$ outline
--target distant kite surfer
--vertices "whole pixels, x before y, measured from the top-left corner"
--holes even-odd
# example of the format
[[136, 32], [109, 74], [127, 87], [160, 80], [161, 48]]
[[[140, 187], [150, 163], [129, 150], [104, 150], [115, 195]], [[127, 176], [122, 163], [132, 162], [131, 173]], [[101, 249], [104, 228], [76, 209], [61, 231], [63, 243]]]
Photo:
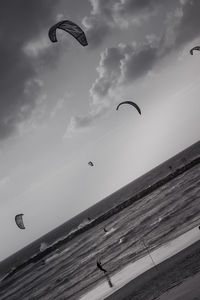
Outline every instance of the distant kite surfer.
[[108, 270], [106, 270], [102, 267], [101, 262], [97, 260], [97, 266], [100, 271], [104, 272], [106, 278], [108, 283], [111, 288], [113, 287], [113, 285], [111, 281], [110, 277], [107, 271]]
[[97, 267], [102, 271], [105, 273], [107, 273], [107, 269], [106, 271], [102, 266], [100, 261], [97, 261]]

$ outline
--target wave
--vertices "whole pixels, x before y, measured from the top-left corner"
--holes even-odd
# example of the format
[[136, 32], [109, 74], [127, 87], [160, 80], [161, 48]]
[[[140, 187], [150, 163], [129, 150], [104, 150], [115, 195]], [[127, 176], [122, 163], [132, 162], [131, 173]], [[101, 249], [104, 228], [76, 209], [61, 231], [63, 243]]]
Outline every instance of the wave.
[[[39, 250], [40, 251], [33, 255], [28, 259], [22, 262], [18, 265], [11, 268], [11, 270], [3, 276], [0, 279], [0, 281], [4, 281], [11, 277], [16, 273], [27, 266], [32, 263], [35, 263], [46, 257], [46, 256], [59, 249], [59, 247], [71, 239], [75, 236], [86, 227], [94, 220], [90, 219], [84, 219], [78, 226], [67, 233], [67, 235], [61, 237], [53, 242], [53, 243], [49, 244], [45, 242], [41, 242], [39, 249]], [[66, 249], [58, 253], [56, 253], [51, 257], [47, 258], [44, 262], [49, 262], [49, 261], [54, 259], [59, 256], [65, 252], [69, 250], [69, 248]]]
[[52, 261], [61, 256], [65, 253], [69, 251], [70, 248], [67, 248], [62, 251], [57, 252], [51, 256], [45, 259], [44, 263], [50, 263], [48, 262]]
[[62, 236], [57, 239], [53, 242], [49, 244], [48, 244], [44, 242], [41, 243], [40, 248], [40, 252], [44, 251], [49, 248], [53, 247], [53, 246], [58, 244], [61, 243], [66, 240], [66, 239], [71, 237], [72, 235], [76, 233], [81, 229], [85, 227], [93, 221], [93, 220], [89, 218], [84, 220], [80, 223], [80, 224], [65, 235]]
[[[32, 256], [27, 260], [23, 262], [19, 265], [13, 268], [0, 280], [3, 281], [9, 278], [16, 273], [31, 263], [35, 263], [46, 257], [46, 256], [60, 248], [63, 245], [74, 238], [95, 226], [110, 218], [112, 216], [133, 204], [135, 202], [147, 195], [168, 182], [191, 168], [196, 165], [200, 163], [200, 156], [185, 165], [178, 168], [172, 172], [151, 185], [145, 188], [141, 191], [117, 205], [112, 208], [101, 215], [94, 219], [88, 218], [82, 221], [77, 227], [73, 229], [64, 236], [61, 237], [50, 244], [46, 244], [45, 242], [41, 243], [40, 247], [39, 252]], [[141, 223], [145, 222], [143, 220]], [[162, 220], [158, 221], [161, 222]]]
[[156, 221], [150, 224], [150, 226], [153, 226], [161, 222], [163, 219], [162, 217], [159, 217]]
[[50, 245], [44, 242], [43, 241], [40, 245], [40, 252], [42, 252], [48, 248], [49, 246]]
[[127, 238], [124, 236], [119, 239], [119, 244], [121, 244], [126, 241], [127, 241]]
[[116, 231], [116, 228], [113, 227], [105, 233], [105, 236], [109, 235], [115, 231]]

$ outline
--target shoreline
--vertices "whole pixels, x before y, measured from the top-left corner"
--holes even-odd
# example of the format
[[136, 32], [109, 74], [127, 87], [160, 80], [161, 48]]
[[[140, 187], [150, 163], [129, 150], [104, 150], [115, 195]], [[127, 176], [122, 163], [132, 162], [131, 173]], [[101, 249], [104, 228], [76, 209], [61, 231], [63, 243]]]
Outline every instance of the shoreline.
[[[88, 299], [93, 300], [121, 300], [134, 299], [128, 297], [132, 296], [135, 299], [142, 300], [156, 299], [155, 296], [155, 291], [157, 286], [164, 283], [164, 287], [161, 288], [162, 291], [158, 296], [160, 295], [169, 289], [171, 285], [170, 278], [172, 282], [177, 284], [176, 279], [178, 277], [180, 282], [189, 276], [195, 274], [196, 267], [194, 270], [189, 267], [189, 271], [185, 273], [185, 266], [187, 269], [187, 257], [191, 257], [191, 262], [192, 260], [193, 253], [195, 253], [195, 259], [198, 255], [198, 260], [194, 266], [198, 266], [198, 271], [200, 271], [200, 234], [199, 227], [195, 227], [182, 235], [151, 252], [151, 255], [156, 263], [156, 266], [153, 266], [152, 262], [148, 255], [135, 262], [130, 264], [115, 274], [111, 274], [111, 280], [114, 286], [112, 290], [108, 288], [108, 284], [104, 281], [86, 293], [80, 296], [79, 299], [84, 300]], [[154, 298], [148, 297], [148, 291], [152, 291], [153, 286]], [[170, 274], [168, 279], [169, 283], [167, 286], [166, 279], [164, 274]], [[175, 277], [171, 276], [174, 270], [176, 270]], [[138, 298], [135, 298], [135, 294], [139, 294]], [[160, 278], [163, 277], [163, 280]]]
[[15, 267], [15, 269], [8, 271], [7, 275], [2, 278], [1, 282], [4, 282], [13, 275], [31, 263], [35, 263], [39, 261], [63, 245], [90, 229], [108, 219], [112, 216], [118, 213], [144, 197], [151, 193], [158, 188], [167, 183], [192, 168], [199, 164], [200, 164], [200, 155], [194, 159], [187, 164], [183, 166], [178, 168], [173, 172], [164, 177], [156, 182], [150, 186], [145, 188], [131, 197], [125, 200], [98, 217], [87, 224], [83, 227], [73, 232], [63, 239], [62, 239], [50, 246], [45, 250], [34, 255], [28, 259], [24, 261], [19, 265]]
[[[173, 288], [181, 284], [185, 279], [190, 278], [200, 272], [200, 261], [198, 265], [196, 264], [200, 259], [200, 241], [196, 241], [193, 245], [189, 246], [178, 253], [159, 264], [157, 269], [154, 267], [139, 276], [131, 281], [108, 297], [104, 298], [106, 300], [124, 300], [133, 299], [132, 297], [134, 296], [134, 300], [149, 300], [156, 299], [164, 294], [169, 291], [173, 291]], [[196, 256], [195, 263], [193, 262], [196, 268], [191, 268], [190, 261], [192, 261], [194, 256]], [[179, 276], [176, 275], [178, 270]]]

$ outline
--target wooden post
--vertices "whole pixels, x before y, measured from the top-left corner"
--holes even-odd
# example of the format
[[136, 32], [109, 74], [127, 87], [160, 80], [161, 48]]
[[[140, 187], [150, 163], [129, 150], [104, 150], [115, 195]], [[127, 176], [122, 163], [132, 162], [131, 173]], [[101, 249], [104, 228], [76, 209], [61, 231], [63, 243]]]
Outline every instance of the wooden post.
[[142, 241], [146, 250], [147, 250], [148, 254], [151, 259], [153, 264], [156, 268], [158, 271], [158, 268], [152, 257], [147, 245], [146, 246], [145, 242], [143, 238], [141, 238]]

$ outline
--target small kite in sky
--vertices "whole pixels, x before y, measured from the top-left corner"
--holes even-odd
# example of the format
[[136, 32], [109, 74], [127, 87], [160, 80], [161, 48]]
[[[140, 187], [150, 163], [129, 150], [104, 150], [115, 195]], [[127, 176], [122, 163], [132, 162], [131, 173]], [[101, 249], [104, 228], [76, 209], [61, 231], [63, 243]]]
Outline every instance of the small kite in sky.
[[193, 51], [196, 50], [200, 51], [200, 46], [196, 46], [194, 47], [190, 50], [190, 54], [193, 55]]
[[134, 107], [135, 107], [139, 114], [141, 114], [141, 111], [138, 105], [135, 103], [131, 101], [123, 101], [125, 102], [121, 102], [117, 107], [116, 110], [118, 110], [120, 106], [124, 104], [128, 104]]
[[48, 34], [50, 39], [53, 43], [57, 42], [56, 30], [59, 29], [61, 29], [72, 35], [82, 46], [87, 46], [88, 44], [84, 31], [76, 24], [71, 21], [67, 20], [65, 20], [57, 23], [50, 28]]
[[22, 218], [24, 214], [19, 214], [15, 216], [15, 221], [17, 225], [20, 229], [25, 229], [24, 222], [23, 223], [23, 218]]

